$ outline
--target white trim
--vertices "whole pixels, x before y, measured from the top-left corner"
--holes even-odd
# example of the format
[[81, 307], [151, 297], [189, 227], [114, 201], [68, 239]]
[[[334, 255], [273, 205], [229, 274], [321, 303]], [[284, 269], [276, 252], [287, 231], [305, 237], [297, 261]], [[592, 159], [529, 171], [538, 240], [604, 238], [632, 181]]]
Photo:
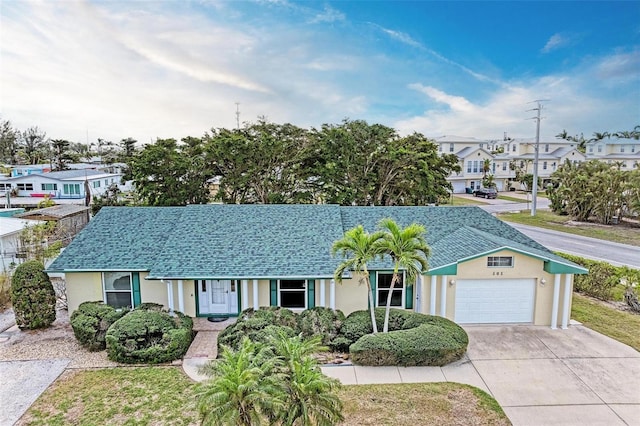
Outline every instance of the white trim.
[[[308, 301], [308, 280], [300, 280], [302, 279], [292, 280], [287, 279], [283, 280], [277, 280], [277, 306], [282, 307], [281, 298], [281, 292], [292, 292], [290, 293], [298, 292], [296, 293], [302, 292], [304, 296], [304, 306], [300, 307], [287, 307], [287, 309], [307, 309]], [[303, 289], [292, 289], [294, 290], [288, 289], [282, 290], [280, 287], [281, 281], [303, 281]]]
[[333, 279], [331, 279], [330, 284], [330, 308], [334, 311], [336, 306], [335, 301], [335, 280]]
[[326, 293], [325, 286], [325, 279], [320, 279], [320, 297], [319, 306], [324, 307], [326, 307], [326, 298], [325, 291]]
[[[103, 297], [103, 302], [107, 305], [107, 292], [105, 282], [105, 278], [104, 274], [112, 272], [128, 272], [129, 278], [130, 289], [129, 290], [131, 296], [130, 300], [132, 310], [134, 307], [134, 296], [133, 281], [132, 272], [128, 271], [102, 271], [101, 274], [102, 287]], [[123, 290], [109, 290], [109, 293], [123, 293], [128, 292]]]
[[184, 313], [185, 306], [184, 305], [184, 291], [183, 280], [178, 280], [178, 310], [182, 313]]
[[414, 298], [415, 296], [414, 305], [414, 312], [420, 313], [422, 309], [421, 308], [421, 302], [423, 291], [423, 279], [422, 275], [418, 274], [416, 278], [416, 283], [414, 284], [415, 288], [415, 293]]
[[440, 316], [442, 317], [446, 317], [446, 313], [447, 285], [447, 280], [448, 276], [447, 275], [443, 275], [441, 279], [441, 283], [440, 312]]
[[430, 307], [429, 314], [435, 316], [436, 314], [436, 307], [437, 299], [436, 301], [437, 280], [437, 276], [433, 275], [431, 276], [430, 299]]
[[168, 304], [169, 312], [172, 313], [174, 312], [174, 308], [173, 289], [173, 283], [170, 279], [166, 281], [167, 286], [168, 300]]
[[570, 306], [571, 292], [571, 280], [572, 274], [565, 274], [565, 282], [564, 295], [563, 306], [562, 324], [561, 326], [563, 330], [568, 328], [569, 317], [571, 305]]
[[552, 305], [551, 322], [551, 329], [557, 329], [558, 315], [559, 298], [560, 290], [561, 278], [561, 274], [555, 274], [554, 276], [553, 301]]
[[254, 310], [258, 310], [259, 308], [259, 300], [258, 285], [258, 281], [259, 280], [255, 279], [252, 281], [253, 293], [253, 306]]
[[[391, 305], [393, 307], [401, 309], [405, 309], [406, 303], [405, 304], [406, 290], [406, 275], [404, 270], [402, 270], [402, 287], [394, 287], [394, 292], [400, 290], [401, 290], [401, 305], [397, 306]], [[380, 297], [379, 274], [393, 275], [393, 271], [376, 271], [376, 292], [375, 297], [376, 303], [376, 307], [381, 307], [386, 306], [386, 299], [382, 305], [380, 303]], [[389, 291], [386, 287], [386, 291]]]
[[242, 283], [242, 295], [241, 293], [242, 310], [248, 309], [249, 305], [248, 296], [248, 282], [245, 278], [241, 281]]

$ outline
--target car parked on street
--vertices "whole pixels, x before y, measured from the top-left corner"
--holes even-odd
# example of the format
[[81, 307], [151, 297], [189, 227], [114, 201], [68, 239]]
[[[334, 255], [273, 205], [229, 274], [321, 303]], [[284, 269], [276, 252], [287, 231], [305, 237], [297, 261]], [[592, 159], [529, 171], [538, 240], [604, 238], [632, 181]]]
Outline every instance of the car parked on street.
[[479, 197], [483, 197], [487, 199], [493, 199], [497, 198], [497, 190], [494, 188], [480, 188], [475, 191], [474, 192], [474, 196]]

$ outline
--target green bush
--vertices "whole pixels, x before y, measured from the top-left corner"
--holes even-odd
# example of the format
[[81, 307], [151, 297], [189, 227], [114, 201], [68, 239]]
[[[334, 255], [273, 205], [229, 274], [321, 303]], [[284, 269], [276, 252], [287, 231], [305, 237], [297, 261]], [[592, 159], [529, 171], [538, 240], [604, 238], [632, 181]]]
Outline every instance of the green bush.
[[636, 272], [630, 268], [620, 267], [616, 267], [606, 262], [597, 261], [584, 258], [563, 253], [557, 253], [561, 256], [571, 261], [589, 269], [589, 273], [581, 275], [574, 275], [574, 290], [586, 295], [599, 299], [607, 301], [612, 299], [613, 295], [614, 289], [623, 280], [630, 282], [639, 278], [636, 274], [640, 274], [640, 272]]
[[323, 307], [315, 307], [304, 311], [298, 317], [299, 328], [304, 338], [320, 336], [322, 345], [329, 346], [333, 346], [332, 342], [337, 336], [341, 326], [345, 318], [344, 314], [338, 310], [335, 311], [329, 308]]
[[51, 282], [47, 274], [45, 273], [43, 264], [34, 260], [23, 263], [17, 267], [12, 278], [11, 299], [15, 315], [16, 323], [20, 329], [34, 329], [47, 327], [55, 321], [56, 317], [56, 300], [55, 291]]
[[225, 328], [218, 336], [218, 344], [219, 354], [222, 350], [222, 346], [227, 346], [237, 351], [244, 337], [248, 337], [251, 341], [261, 341], [266, 342], [264, 334], [270, 335], [275, 329], [264, 332], [262, 331], [268, 327], [282, 328], [285, 333], [295, 335], [300, 333], [297, 315], [290, 310], [278, 307], [262, 307], [257, 310], [251, 308], [241, 312], [236, 322]]
[[119, 362], [128, 363], [157, 363], [168, 362], [182, 357], [186, 352], [193, 339], [193, 320], [179, 312], [175, 312], [176, 316], [172, 317], [169, 313], [164, 311], [150, 310], [146, 307], [142, 309], [135, 309], [112, 324], [109, 328], [106, 335], [106, 345], [109, 359]]
[[116, 321], [126, 314], [127, 310], [118, 310], [100, 301], [95, 302], [85, 302], [79, 305], [78, 309], [71, 314], [70, 322], [75, 336], [81, 345], [92, 351], [99, 351], [106, 349], [106, 342], [105, 338], [108, 328]]
[[441, 366], [460, 359], [465, 352], [468, 344], [468, 336], [463, 329], [451, 321], [442, 318], [432, 323], [425, 323], [415, 328], [405, 330], [391, 331], [387, 333], [368, 334], [362, 337], [350, 347], [350, 358], [354, 364], [373, 366]]

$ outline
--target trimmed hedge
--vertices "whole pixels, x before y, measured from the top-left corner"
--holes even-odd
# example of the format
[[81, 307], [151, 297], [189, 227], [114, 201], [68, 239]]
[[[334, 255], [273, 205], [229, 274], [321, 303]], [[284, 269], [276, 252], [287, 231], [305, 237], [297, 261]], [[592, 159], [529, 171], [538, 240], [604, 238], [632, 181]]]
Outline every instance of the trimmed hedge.
[[106, 342], [105, 338], [108, 328], [116, 321], [125, 315], [129, 311], [125, 309], [118, 310], [100, 301], [94, 302], [85, 302], [79, 305], [78, 309], [71, 314], [70, 322], [75, 336], [79, 343], [90, 351], [99, 351], [106, 349]]
[[12, 278], [11, 293], [11, 300], [17, 326], [21, 329], [36, 329], [50, 326], [56, 320], [56, 300], [55, 291], [49, 277], [44, 271], [44, 267], [42, 263], [34, 260], [21, 263], [16, 269]]
[[141, 309], [136, 309], [114, 322], [108, 330], [105, 337], [108, 356], [111, 360], [124, 363], [159, 363], [172, 361], [182, 357], [186, 352], [193, 339], [193, 319], [179, 312], [175, 312], [176, 316], [172, 317], [169, 313], [145, 306]]
[[345, 319], [344, 314], [338, 310], [335, 311], [329, 308], [323, 307], [316, 307], [306, 310], [299, 314], [299, 330], [304, 338], [308, 338], [320, 336], [322, 345], [331, 347], [334, 340], [338, 335], [340, 329]]
[[412, 329], [365, 335], [350, 347], [350, 358], [354, 364], [373, 366], [388, 366], [392, 365], [409, 366], [441, 366], [460, 359], [465, 352], [468, 344], [468, 337], [465, 331], [454, 323], [449, 320], [447, 324], [441, 321], [439, 325], [426, 323]]
[[286, 335], [291, 337], [300, 333], [298, 322], [298, 315], [290, 310], [285, 308], [275, 307], [262, 307], [257, 310], [250, 308], [243, 311], [239, 316], [236, 323], [230, 325], [223, 330], [218, 336], [218, 352], [222, 353], [222, 346], [227, 346], [237, 351], [244, 337], [246, 337], [255, 342], [267, 342], [269, 337], [277, 334], [277, 330], [282, 330]]

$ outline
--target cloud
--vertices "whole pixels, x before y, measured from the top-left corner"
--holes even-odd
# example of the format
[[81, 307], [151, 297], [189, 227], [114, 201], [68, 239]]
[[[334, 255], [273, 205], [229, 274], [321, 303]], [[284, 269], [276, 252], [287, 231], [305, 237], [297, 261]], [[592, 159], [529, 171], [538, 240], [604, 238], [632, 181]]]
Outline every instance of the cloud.
[[382, 32], [390, 36], [390, 37], [407, 45], [418, 48], [425, 48], [422, 44], [416, 41], [407, 34], [402, 32], [392, 30], [379, 26], [378, 26]]
[[551, 36], [545, 45], [541, 50], [542, 53], [548, 53], [560, 49], [572, 46], [577, 43], [581, 36], [578, 34], [560, 33], [556, 33]]
[[340, 21], [344, 21], [346, 18], [345, 14], [338, 10], [334, 9], [327, 5], [326, 5], [323, 12], [317, 14], [311, 19], [310, 23], [330, 23]]

